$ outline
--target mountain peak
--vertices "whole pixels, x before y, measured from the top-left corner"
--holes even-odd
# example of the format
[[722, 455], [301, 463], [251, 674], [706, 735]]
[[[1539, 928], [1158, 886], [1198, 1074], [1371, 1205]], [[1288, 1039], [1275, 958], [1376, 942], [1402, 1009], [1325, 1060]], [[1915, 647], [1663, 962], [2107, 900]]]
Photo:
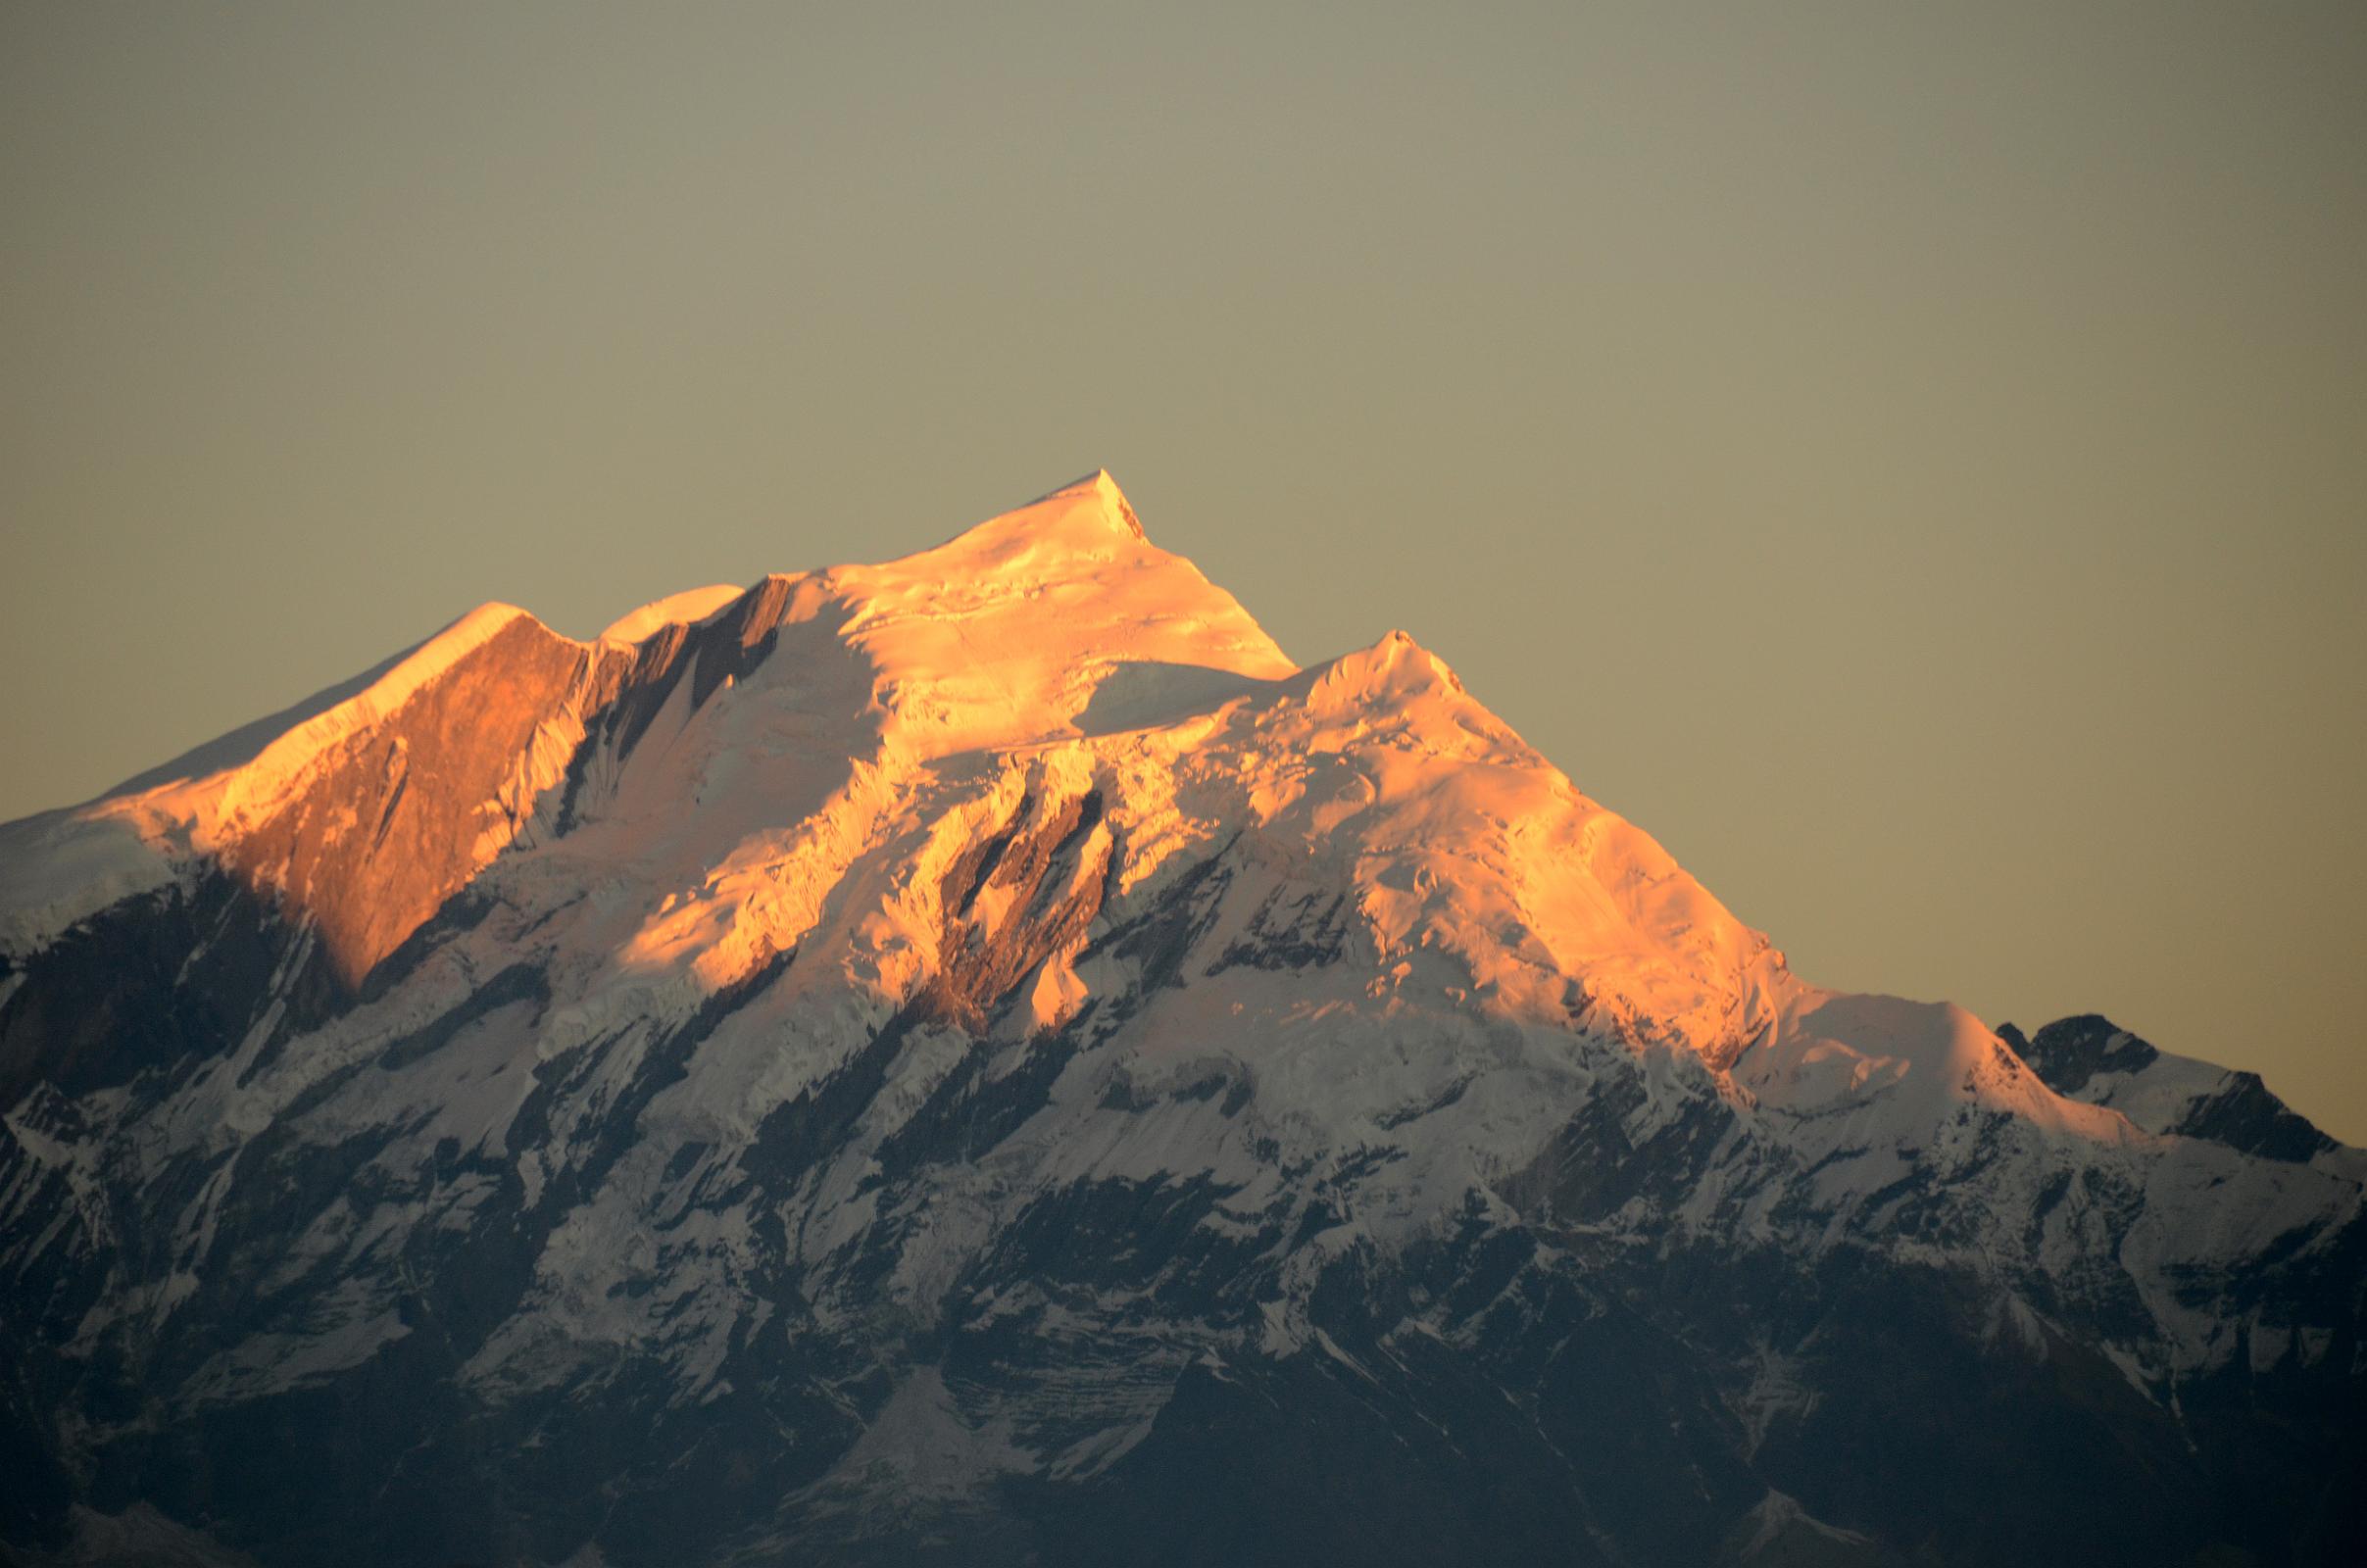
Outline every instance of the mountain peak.
[[834, 567], [826, 574], [829, 590], [853, 608], [841, 632], [887, 685], [893, 708], [929, 714], [927, 750], [984, 745], [989, 734], [1009, 739], [1066, 730], [1111, 666], [1146, 662], [1266, 679], [1292, 676], [1298, 669], [1229, 593], [1209, 582], [1189, 561], [1150, 544], [1124, 496], [1104, 469], [978, 524], [936, 548], [879, 565]]
[[1142, 542], [1149, 543], [1147, 534], [1137, 514], [1114, 478], [1105, 466], [1049, 492], [1011, 515], [1032, 514], [1054, 502], [1083, 500], [1097, 505], [1107, 519]]
[[1460, 697], [1467, 695], [1460, 680], [1447, 663], [1402, 629], [1393, 629], [1372, 645], [1328, 662], [1309, 672], [1310, 699], [1323, 703], [1379, 700], [1400, 703], [1418, 693], [1435, 691]]
[[1097, 470], [1019, 507], [980, 521], [932, 549], [860, 570], [875, 575], [933, 576], [950, 582], [985, 580], [1049, 582], [1096, 574], [1108, 568], [1172, 564], [1177, 559], [1152, 545], [1132, 508], [1106, 470]]

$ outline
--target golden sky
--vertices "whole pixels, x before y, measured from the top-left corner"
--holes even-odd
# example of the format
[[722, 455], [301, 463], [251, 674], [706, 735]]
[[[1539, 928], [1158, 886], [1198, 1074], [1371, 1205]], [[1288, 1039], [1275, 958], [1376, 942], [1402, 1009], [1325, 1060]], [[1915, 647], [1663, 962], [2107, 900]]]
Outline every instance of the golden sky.
[[2251, 1068], [2340, 1137], [2367, 1142], [2367, 6], [11, 6], [0, 10], [0, 817], [67, 803], [372, 663], [486, 598], [514, 600], [577, 635], [672, 589], [916, 549], [1100, 465], [1117, 474], [1158, 542], [1196, 561], [1305, 662], [1408, 628], [1590, 793], [1637, 819], [1818, 983], [1961, 1001], [1994, 1023], [2100, 1009], [2168, 1049]]

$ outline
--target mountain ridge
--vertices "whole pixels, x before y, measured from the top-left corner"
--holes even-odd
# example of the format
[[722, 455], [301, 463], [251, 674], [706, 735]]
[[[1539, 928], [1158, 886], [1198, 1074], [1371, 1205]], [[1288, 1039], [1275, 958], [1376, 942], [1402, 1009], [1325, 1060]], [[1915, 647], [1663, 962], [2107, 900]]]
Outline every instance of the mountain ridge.
[[234, 766], [0, 828], [0, 1318], [27, 1354], [0, 1397], [0, 1442], [55, 1483], [0, 1541], [71, 1557], [82, 1536], [185, 1528], [266, 1561], [311, 1561], [357, 1528], [383, 1561], [903, 1561], [962, 1543], [966, 1560], [1767, 1560], [1807, 1548], [1856, 1561], [2027, 1561], [2041, 1542], [2099, 1562], [2229, 1548], [2273, 1561], [2331, 1561], [2362, 1444], [2367, 1156], [2324, 1139], [2256, 1084], [2075, 1018], [2026, 1037], [1949, 1005], [1815, 988], [1632, 822], [1588, 798], [1405, 633], [1302, 669], [1191, 564], [1158, 549], [1101, 471], [911, 557], [667, 597], [578, 643], [510, 606], [478, 610]]

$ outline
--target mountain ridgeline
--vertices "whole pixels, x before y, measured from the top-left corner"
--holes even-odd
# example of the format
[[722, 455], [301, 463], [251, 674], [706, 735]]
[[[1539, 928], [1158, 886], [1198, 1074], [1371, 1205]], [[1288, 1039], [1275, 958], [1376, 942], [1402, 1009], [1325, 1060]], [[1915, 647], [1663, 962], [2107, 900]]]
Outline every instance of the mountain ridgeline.
[[1187, 562], [1159, 550], [1105, 473], [912, 557], [673, 596], [581, 643], [494, 605], [357, 679], [78, 807], [0, 827], [0, 1555], [21, 1564], [2338, 1564], [2367, 1540], [2367, 1155], [2330, 1141], [2249, 1076], [2164, 1053], [2095, 1016], [1995, 1032], [1960, 1008], [1815, 988], [1636, 827], [1583, 795], [1406, 635], [1303, 669]]

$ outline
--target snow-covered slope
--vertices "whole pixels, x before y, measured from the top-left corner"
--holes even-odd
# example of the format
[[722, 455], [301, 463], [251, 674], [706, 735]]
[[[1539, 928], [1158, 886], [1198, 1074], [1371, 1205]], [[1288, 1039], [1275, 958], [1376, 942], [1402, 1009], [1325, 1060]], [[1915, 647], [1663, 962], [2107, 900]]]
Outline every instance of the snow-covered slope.
[[[0, 1436], [36, 1478], [0, 1537], [57, 1552], [131, 1509], [279, 1562], [359, 1531], [383, 1560], [902, 1560], [958, 1542], [957, 1560], [1775, 1560], [1784, 1552], [2007, 1561], [2043, 1536], [2103, 1561], [2207, 1548], [2314, 1552], [2361, 1445], [2362, 1163], [2261, 1096], [2074, 1027], [2000, 1036], [1958, 1008], [1816, 989], [1634, 825], [1586, 797], [1405, 633], [1303, 670], [1186, 561], [1159, 550], [1103, 473], [912, 557], [670, 596], [580, 643], [491, 605], [368, 676], [86, 806], [0, 829], [0, 1320], [25, 1347]], [[1929, 1429], [1934, 1395], [1982, 1400], [1984, 1433], [1951, 1443]]]

